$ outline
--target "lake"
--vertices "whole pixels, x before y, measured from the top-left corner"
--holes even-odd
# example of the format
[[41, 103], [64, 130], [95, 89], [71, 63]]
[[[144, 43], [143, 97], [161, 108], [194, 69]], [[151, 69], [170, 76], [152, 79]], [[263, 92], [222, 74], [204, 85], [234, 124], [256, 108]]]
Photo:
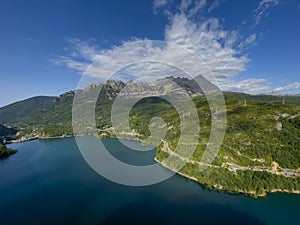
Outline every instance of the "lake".
[[[300, 195], [276, 193], [270, 195], [266, 198], [257, 200], [241, 195], [235, 195], [211, 191], [196, 183], [176, 174], [166, 181], [154, 185], [142, 187], [133, 187], [117, 184], [107, 180], [94, 172], [84, 160], [79, 151], [74, 138], [38, 140], [8, 145], [9, 147], [18, 149], [18, 153], [0, 161], [0, 220], [2, 225], [17, 224], [85, 224], [166, 224], [241, 224], [245, 225], [250, 224], [287, 225], [300, 224]], [[111, 151], [113, 155], [125, 161], [138, 164], [151, 164], [155, 163], [153, 159], [155, 154], [154, 150], [141, 152], [127, 149], [116, 139], [105, 139], [104, 143]]]

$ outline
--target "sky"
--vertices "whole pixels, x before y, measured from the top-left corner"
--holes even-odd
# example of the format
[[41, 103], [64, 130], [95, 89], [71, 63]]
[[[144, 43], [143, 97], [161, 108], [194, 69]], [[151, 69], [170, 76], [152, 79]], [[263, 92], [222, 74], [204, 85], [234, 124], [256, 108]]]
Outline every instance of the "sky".
[[[237, 91], [255, 94], [263, 93], [294, 94], [300, 93], [300, 43], [300, 0], [253, 0], [249, 1], [231, 0], [125, 0], [87, 0], [83, 1], [59, 0], [18, 0], [0, 0], [0, 70], [1, 84], [0, 107], [30, 97], [40, 95], [56, 96], [67, 91], [76, 89], [81, 77], [85, 75], [104, 80], [115, 70], [138, 60], [148, 60], [159, 59], [181, 68], [189, 68], [199, 74], [208, 73], [201, 63], [189, 63], [185, 54], [176, 54], [175, 49], [169, 46], [177, 46], [200, 57], [210, 69], [217, 81], [220, 88], [225, 91]], [[150, 65], [143, 65], [150, 74], [164, 69]], [[127, 74], [141, 69], [141, 65], [136, 65], [127, 70]], [[159, 47], [156, 43], [164, 43], [164, 47]], [[86, 72], [87, 68], [92, 68], [92, 72]]]

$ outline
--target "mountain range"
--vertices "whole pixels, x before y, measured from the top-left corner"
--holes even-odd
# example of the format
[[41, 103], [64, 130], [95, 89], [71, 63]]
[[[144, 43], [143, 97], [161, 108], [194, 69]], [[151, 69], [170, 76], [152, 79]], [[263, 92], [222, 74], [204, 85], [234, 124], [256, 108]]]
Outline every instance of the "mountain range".
[[[212, 188], [224, 191], [244, 193], [253, 196], [265, 196], [267, 192], [273, 192], [277, 191], [295, 193], [300, 193], [300, 96], [287, 96], [253, 95], [231, 92], [224, 92], [227, 118], [227, 127], [224, 141], [218, 154], [212, 163], [203, 171], [198, 170], [210, 136], [212, 115], [206, 98], [203, 91], [195, 81], [184, 78], [169, 77], [170, 83], [159, 80], [151, 83], [127, 81], [107, 81], [103, 83], [92, 83], [83, 89], [70, 91], [55, 97], [40, 96], [28, 99], [0, 108], [0, 142], [23, 141], [35, 138], [62, 137], [73, 135], [72, 120], [72, 111], [74, 96], [79, 93], [86, 105], [92, 100], [91, 96], [98, 96], [95, 108], [95, 116], [97, 133], [100, 138], [115, 137], [114, 128], [111, 122], [111, 113], [112, 105], [117, 96], [142, 98], [134, 106], [130, 112], [130, 127], [132, 131], [123, 137], [145, 141], [151, 134], [148, 126], [154, 117], [159, 117], [163, 119], [166, 125], [166, 134], [164, 139], [156, 148], [156, 160], [169, 169], [174, 169], [172, 163], [166, 164], [164, 160], [171, 156], [174, 161], [182, 160], [186, 161], [186, 165], [179, 172], [180, 174]], [[197, 110], [201, 126], [200, 139], [192, 158], [187, 159], [173, 152], [179, 140], [181, 133], [180, 117], [173, 106], [161, 97], [175, 90], [179, 93], [186, 91], [191, 97]], [[206, 81], [202, 87], [209, 89], [214, 85]], [[147, 94], [155, 92], [156, 97]]]

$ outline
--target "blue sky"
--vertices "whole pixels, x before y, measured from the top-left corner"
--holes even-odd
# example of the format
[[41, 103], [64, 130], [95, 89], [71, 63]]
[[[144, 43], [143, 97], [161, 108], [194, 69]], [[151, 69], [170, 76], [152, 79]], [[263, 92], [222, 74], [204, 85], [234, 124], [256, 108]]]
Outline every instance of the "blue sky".
[[[1, 84], [0, 106], [19, 100], [38, 95], [57, 95], [76, 88], [83, 72], [88, 64], [95, 63], [94, 55], [98, 56], [101, 65], [105, 64], [105, 71], [111, 71], [117, 64], [106, 64], [110, 62], [129, 62], [140, 56], [132, 50], [133, 59], [124, 55], [122, 43], [131, 43], [137, 40], [161, 40], [188, 48], [210, 62], [222, 90], [242, 91], [252, 93], [267, 93], [273, 91], [284, 94], [300, 93], [299, 73], [300, 69], [300, 0], [260, 0], [254, 1], [226, 0], [171, 1], [166, 0], [142, 1], [105, 0], [97, 1], [30, 0], [24, 1], [0, 0], [0, 64]], [[164, 55], [167, 59], [172, 52], [166, 51]], [[151, 54], [155, 54], [154, 48], [150, 48]], [[194, 67], [200, 71], [201, 67]]]

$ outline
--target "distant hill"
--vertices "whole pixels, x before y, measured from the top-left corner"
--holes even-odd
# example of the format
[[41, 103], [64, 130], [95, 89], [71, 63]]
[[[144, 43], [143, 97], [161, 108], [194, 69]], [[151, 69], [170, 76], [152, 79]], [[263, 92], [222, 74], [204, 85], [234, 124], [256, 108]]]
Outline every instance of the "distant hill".
[[[21, 140], [44, 137], [61, 137], [73, 135], [72, 118], [72, 111], [74, 96], [78, 93], [82, 108], [91, 104], [94, 96], [102, 89], [98, 96], [95, 109], [95, 116], [96, 128], [100, 138], [114, 137], [115, 133], [111, 121], [111, 110], [114, 101], [119, 92], [124, 99], [142, 97], [132, 108], [130, 114], [130, 132], [124, 132], [124, 138], [145, 140], [152, 134], [149, 125], [154, 117], [162, 118], [165, 122], [166, 134], [164, 139], [156, 149], [156, 159], [169, 168], [174, 169], [173, 160], [168, 164], [162, 162], [169, 156], [176, 162], [181, 160], [189, 162], [179, 171], [185, 176], [191, 177], [208, 187], [231, 192], [240, 192], [255, 196], [263, 196], [268, 192], [278, 191], [296, 193], [300, 192], [300, 96], [251, 95], [242, 93], [224, 92], [227, 118], [227, 128], [223, 143], [219, 152], [212, 164], [203, 171], [198, 170], [210, 136], [212, 115], [206, 98], [202, 93], [215, 88], [203, 78], [199, 76], [196, 81], [201, 83], [202, 89], [198, 87], [196, 82], [185, 78], [168, 77], [190, 94], [197, 109], [201, 126], [199, 142], [191, 159], [186, 159], [182, 155], [173, 152], [180, 138], [181, 132], [181, 125], [180, 118], [174, 107], [166, 101], [158, 97], [150, 97], [153, 92], [163, 96], [169, 92], [174, 93], [174, 90], [180, 90], [177, 85], [171, 84], [161, 80], [149, 83], [126, 81], [108, 81], [104, 83], [92, 83], [83, 89], [67, 92], [57, 97], [38, 97], [29, 99], [0, 108], [0, 118], [3, 124], [13, 126], [16, 130], [12, 130], [6, 126], [0, 126], [9, 136], [17, 130], [15, 138]], [[89, 135], [91, 128], [83, 126], [82, 135]], [[82, 121], [90, 117], [84, 113], [80, 113]], [[121, 92], [124, 87], [128, 88], [128, 92]], [[8, 152], [3, 148], [3, 155]], [[243, 104], [245, 98], [248, 104]], [[152, 144], [147, 141], [143, 144]], [[9, 140], [7, 135], [4, 139]]]
[[[163, 82], [159, 82], [159, 85], [149, 85], [149, 83], [136, 83], [132, 81], [125, 82], [109, 80], [103, 83], [92, 83], [82, 90], [70, 91], [55, 97], [40, 96], [31, 98], [11, 104], [0, 109], [0, 124], [6, 124], [19, 127], [27, 127], [54, 124], [66, 124], [71, 125], [72, 115], [72, 109], [73, 99], [76, 92], [80, 92], [87, 100], [89, 95], [93, 95], [99, 91], [100, 87], [102, 90], [98, 98], [96, 115], [104, 120], [99, 124], [109, 124], [110, 122], [109, 118], [110, 114], [108, 112], [114, 99], [123, 88], [130, 85], [130, 91], [139, 93], [142, 88], [149, 91], [154, 90], [164, 92], [166, 91], [166, 86]], [[252, 102], [276, 104], [282, 104], [284, 99], [284, 104], [300, 105], [300, 96], [284, 96], [262, 95], [251, 95], [243, 93], [233, 92], [224, 92], [225, 99], [247, 100], [247, 102]], [[194, 80], [190, 80], [186, 78], [176, 77], [169, 77], [167, 78], [176, 83], [192, 95], [203, 95], [203, 91]], [[198, 83], [201, 83], [202, 88], [209, 89], [213, 89], [213, 84], [212, 84], [199, 75], [196, 79]], [[102, 113], [106, 116], [100, 115]], [[176, 87], [172, 86], [171, 89]]]
[[[70, 126], [72, 118], [72, 106], [75, 93], [78, 92], [87, 101], [91, 100], [89, 98], [99, 91], [102, 88], [98, 98], [96, 115], [103, 118], [102, 124], [110, 123], [110, 114], [109, 110], [114, 99], [121, 90], [126, 86], [130, 87], [130, 94], [135, 93], [140, 93], [141, 90], [145, 90], [163, 94], [163, 93], [176, 88], [175, 86], [165, 85], [165, 83], [161, 82], [148, 83], [128, 81], [126, 82], [109, 80], [103, 83], [92, 83], [83, 89], [74, 91], [70, 91], [60, 95], [47, 104], [38, 107], [25, 116], [23, 117], [19, 117], [14, 120], [14, 124], [22, 127], [55, 124], [62, 124]], [[191, 94], [201, 94], [202, 92], [197, 85], [195, 81], [184, 78], [175, 78], [169, 77], [169, 78]], [[6, 120], [7, 123], [11, 122]], [[99, 114], [104, 114], [104, 116]]]
[[72, 91], [70, 91], [52, 99], [52, 101], [39, 107], [38, 107], [34, 110], [28, 115], [18, 120], [18, 125], [24, 126], [24, 125], [28, 126], [41, 124], [46, 125], [56, 123], [62, 123], [67, 121], [71, 121], [72, 115], [71, 117], [73, 98], [75, 93]]
[[299, 105], [300, 107], [300, 95], [282, 95], [284, 96], [269, 95], [264, 94], [258, 95], [251, 95], [243, 93], [233, 92], [224, 92], [224, 97], [227, 98], [245, 99], [248, 101], [264, 103], [279, 104], [288, 104]]
[[[164, 92], [169, 88], [175, 88], [174, 86], [170, 87], [162, 82], [158, 82], [159, 85], [149, 85], [149, 83], [136, 83], [132, 81], [125, 82], [109, 80], [103, 83], [93, 83], [81, 90], [71, 91], [64, 93], [57, 97], [40, 96], [31, 98], [11, 104], [7, 106], [0, 108], [0, 124], [7, 124], [11, 126], [15, 126], [20, 128], [53, 124], [66, 124], [71, 125], [73, 99], [76, 92], [80, 92], [87, 100], [89, 95], [94, 95], [93, 93], [98, 92], [100, 87], [102, 90], [98, 99], [96, 115], [104, 120], [99, 124], [110, 124], [108, 112], [114, 99], [123, 88], [130, 85], [130, 91], [138, 93], [141, 88], [149, 91], [154, 90]], [[287, 104], [300, 105], [300, 96], [284, 96], [262, 95], [251, 95], [243, 93], [233, 92], [224, 92], [225, 99], [234, 99], [243, 101], [245, 99], [249, 102], [267, 103], [274, 104]], [[192, 95], [203, 95], [203, 91], [194, 80], [190, 80], [186, 78], [174, 77], [169, 77], [167, 78], [176, 83]], [[212, 84], [199, 75], [196, 82], [201, 83], [202, 88], [213, 89], [213, 84]], [[100, 115], [103, 112], [105, 116]]]
[[38, 97], [33, 97], [28, 99], [16, 102], [6, 106], [0, 108], [0, 124], [12, 123], [28, 116], [35, 110], [40, 107], [45, 105], [51, 102], [55, 99], [55, 97], [43, 96], [36, 96]]

